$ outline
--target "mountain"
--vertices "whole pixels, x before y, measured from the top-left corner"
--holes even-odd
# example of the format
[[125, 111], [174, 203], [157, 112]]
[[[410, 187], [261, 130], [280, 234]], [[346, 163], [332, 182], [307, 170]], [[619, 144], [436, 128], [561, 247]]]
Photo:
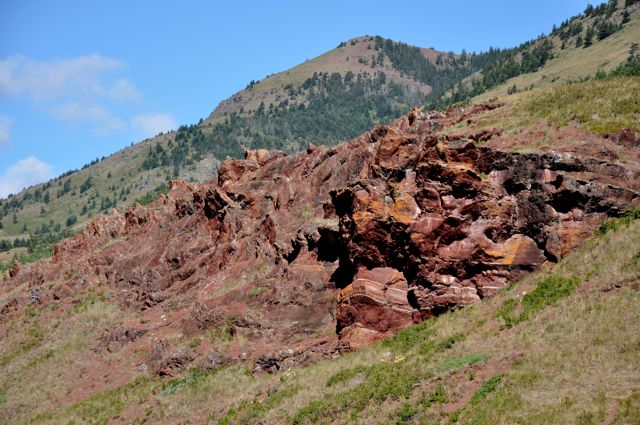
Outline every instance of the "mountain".
[[[148, 140], [3, 201], [6, 235], [21, 231], [18, 213], [57, 214], [62, 218], [85, 206], [88, 212], [16, 244], [20, 262], [9, 257], [0, 272], [0, 417], [7, 423], [201, 423], [239, 424], [394, 423], [506, 424], [519, 423], [637, 423], [640, 419], [640, 345], [637, 335], [640, 265], [640, 54], [634, 45], [640, 2], [629, 0], [593, 6], [553, 30], [552, 34], [511, 49], [457, 55], [421, 49], [378, 37], [359, 37], [300, 67], [254, 82], [199, 123]], [[411, 108], [409, 101], [420, 98], [422, 103], [447, 109]], [[586, 48], [576, 41], [589, 31], [594, 37]], [[345, 141], [340, 138], [368, 123], [370, 127]], [[604, 62], [589, 62], [593, 51], [602, 52]], [[358, 51], [357, 68], [343, 68]], [[289, 76], [296, 83], [274, 83]]]
[[[207, 120], [141, 142], [105, 158], [97, 159], [78, 170], [72, 170], [49, 182], [33, 187], [0, 202], [0, 235], [7, 244], [26, 245], [30, 233], [37, 250], [50, 239], [58, 239], [64, 230], [76, 231], [98, 214], [107, 213], [114, 207], [122, 209], [137, 201], [149, 202], [167, 188], [169, 178], [179, 178], [190, 181], [205, 181], [214, 176], [220, 161], [228, 156], [241, 157], [247, 148], [281, 148], [291, 152], [304, 148], [309, 144], [332, 144], [355, 137], [378, 122], [387, 122], [409, 111], [411, 107], [422, 104], [431, 87], [398, 70], [385, 55], [373, 48], [375, 43], [398, 47], [407, 51], [411, 60], [428, 69], [436, 80], [450, 69], [457, 69], [456, 56], [452, 54], [439, 60], [441, 53], [428, 49], [420, 49], [376, 37], [358, 37], [323, 55], [287, 71], [250, 84], [247, 88], [220, 105]], [[261, 110], [259, 102], [266, 102], [266, 106]]]
[[[195, 125], [183, 126], [177, 131], [152, 138], [42, 184], [0, 201], [0, 262], [7, 268], [13, 259], [28, 261], [51, 253], [51, 242], [82, 227], [97, 214], [108, 213], [112, 207], [123, 209], [137, 201], [148, 202], [167, 189], [169, 180], [174, 177], [190, 181], [204, 181], [214, 176], [221, 160], [229, 156], [241, 158], [245, 150], [265, 148], [296, 152], [310, 144], [331, 145], [354, 137], [378, 123], [388, 122], [425, 103], [435, 107], [449, 105], [475, 97], [476, 101], [486, 101], [498, 95], [593, 76], [598, 71], [609, 71], [625, 61], [640, 30], [639, 4], [632, 2], [610, 2], [594, 7], [554, 28], [549, 36], [543, 36], [512, 49], [491, 49], [487, 52], [475, 54], [463, 52], [459, 55], [415, 47], [374, 36], [357, 37], [320, 56], [291, 69], [249, 84], [246, 88], [222, 103], [207, 118]], [[592, 45], [576, 47], [578, 37], [583, 39], [592, 32]], [[20, 250], [7, 249], [28, 246], [29, 255], [20, 254]]]
[[[379, 125], [352, 141], [333, 147], [311, 147], [298, 154], [264, 150], [249, 151], [244, 160], [228, 159], [220, 166], [217, 179], [202, 183], [172, 182], [169, 192], [152, 203], [94, 219], [82, 232], [57, 244], [52, 258], [29, 265], [16, 265], [3, 276], [0, 295], [0, 335], [2, 339], [2, 416], [15, 423], [132, 422], [310, 423], [386, 421], [396, 417], [415, 422], [420, 418], [514, 417], [524, 407], [543, 417], [557, 416], [556, 407], [527, 400], [529, 394], [554, 395], [547, 382], [561, 361], [587, 361], [586, 349], [568, 350], [565, 358], [543, 362], [545, 355], [564, 356], [558, 337], [568, 332], [575, 348], [599, 345], [596, 356], [606, 374], [578, 366], [553, 382], [572, 408], [564, 412], [600, 419], [607, 412], [594, 409], [583, 397], [602, 397], [597, 406], [633, 402], [637, 348], [629, 339], [636, 314], [638, 264], [635, 238], [640, 200], [640, 131], [621, 128], [605, 136], [576, 125], [543, 124], [553, 135], [553, 146], [543, 146], [531, 133], [544, 131], [541, 123], [520, 122], [508, 105], [486, 104], [426, 114], [417, 109], [389, 125]], [[612, 127], [621, 117], [613, 115], [627, 94], [638, 92], [638, 77], [617, 77], [571, 85], [600, 110], [600, 124]], [[597, 389], [616, 384], [616, 392], [569, 391], [596, 375]], [[522, 114], [544, 94], [533, 91], [520, 97]], [[613, 236], [589, 243], [576, 255], [569, 254], [597, 232]], [[557, 87], [555, 110], [571, 110]], [[610, 103], [595, 102], [602, 92], [611, 94]], [[623, 407], [613, 409], [612, 417], [628, 415]], [[537, 267], [541, 272], [512, 286]], [[577, 311], [560, 312], [570, 301]], [[445, 313], [470, 305], [454, 316]], [[626, 318], [616, 322], [614, 311]]]

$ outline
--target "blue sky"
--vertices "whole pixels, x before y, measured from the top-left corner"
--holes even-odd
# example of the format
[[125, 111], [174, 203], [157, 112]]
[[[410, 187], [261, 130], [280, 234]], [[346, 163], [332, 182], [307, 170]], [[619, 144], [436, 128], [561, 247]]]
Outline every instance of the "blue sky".
[[554, 24], [583, 11], [588, 2], [579, 0], [493, 1], [327, 1], [317, 2], [285, 1], [200, 2], [136, 1], [58, 1], [1, 0], [0, 5], [0, 197], [84, 164], [162, 131], [193, 123], [208, 115], [220, 101], [246, 86], [248, 82], [291, 67], [337, 46], [340, 42], [359, 35], [378, 35], [411, 44], [447, 51], [481, 51], [493, 46], [510, 47], [549, 31]]

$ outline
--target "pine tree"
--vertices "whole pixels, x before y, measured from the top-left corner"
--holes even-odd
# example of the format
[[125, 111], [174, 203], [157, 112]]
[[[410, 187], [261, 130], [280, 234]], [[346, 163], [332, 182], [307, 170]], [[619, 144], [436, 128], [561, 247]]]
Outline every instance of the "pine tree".
[[621, 22], [623, 25], [629, 22], [630, 20], [630, 16], [628, 11], [626, 9], [623, 14], [623, 17]]
[[586, 48], [592, 45], [593, 42], [592, 41], [594, 35], [594, 31], [592, 27], [590, 27], [587, 31], [585, 36], [584, 43], [583, 47]]

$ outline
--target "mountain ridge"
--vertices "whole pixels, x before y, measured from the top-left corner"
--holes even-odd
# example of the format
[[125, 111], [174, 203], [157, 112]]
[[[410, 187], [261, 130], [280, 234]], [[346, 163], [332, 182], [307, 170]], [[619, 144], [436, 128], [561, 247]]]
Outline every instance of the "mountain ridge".
[[[341, 46], [305, 63], [254, 84], [239, 93], [246, 93], [264, 86], [284, 97], [279, 103], [265, 104], [263, 112], [257, 115], [256, 98], [247, 104], [247, 110], [240, 114], [241, 102], [234, 109], [225, 107], [225, 101], [200, 123], [149, 139], [108, 157], [103, 164], [88, 164], [87, 168], [65, 174], [47, 183], [33, 187], [0, 202], [0, 238], [6, 241], [51, 238], [65, 230], [76, 231], [96, 214], [108, 212], [111, 207], [125, 208], [137, 200], [146, 202], [166, 190], [169, 179], [180, 178], [190, 181], [203, 181], [213, 177], [219, 164], [226, 156], [241, 157], [246, 149], [271, 148], [292, 152], [303, 149], [309, 144], [332, 144], [355, 136], [378, 122], [385, 122], [396, 118], [414, 106], [426, 103], [423, 93], [432, 88], [419, 80], [434, 72], [451, 72], [454, 80], [475, 70], [471, 55], [458, 55], [414, 47], [375, 36], [362, 36], [343, 42]], [[636, 2], [623, 9], [620, 2], [612, 17], [619, 20], [625, 10], [630, 12], [630, 22], [620, 31], [601, 41], [595, 40], [589, 49], [578, 49], [576, 54], [586, 55], [593, 49], [606, 49], [616, 52], [607, 69], [614, 67], [628, 56], [627, 49], [640, 28], [639, 6]], [[344, 65], [352, 49], [358, 49], [360, 60], [382, 53], [382, 66], [355, 62], [361, 76], [366, 69], [371, 77], [358, 83], [355, 73], [349, 83], [341, 73], [339, 80], [332, 80], [329, 68], [313, 77], [310, 66], [324, 57], [340, 54]], [[538, 86], [558, 77], [544, 79], [547, 66], [545, 62], [540, 70], [507, 80], [476, 99], [486, 101], [498, 94], [506, 98], [513, 85], [525, 89], [518, 80], [534, 75], [543, 75]], [[295, 72], [299, 87], [278, 79], [305, 65], [309, 71]], [[610, 2], [596, 8], [587, 21], [593, 23], [608, 13], [605, 8]], [[390, 65], [410, 85], [396, 84], [392, 78], [386, 78]], [[5, 268], [20, 257], [13, 254], [0, 253]], [[548, 63], [552, 65], [564, 62], [564, 52], [574, 51], [569, 48]], [[565, 23], [553, 31], [564, 31], [565, 25], [573, 25], [574, 19]], [[616, 39], [623, 39], [623, 45], [610, 43]], [[592, 67], [585, 69], [587, 76], [594, 72]], [[559, 81], [577, 76], [564, 75]], [[470, 95], [467, 91], [462, 99], [468, 99]], [[43, 201], [47, 191], [49, 203]], [[411, 86], [424, 91], [412, 91]], [[380, 76], [385, 71], [385, 81]], [[441, 86], [439, 92], [447, 93]], [[356, 93], [368, 93], [364, 97]], [[307, 82], [307, 89], [301, 88]]]

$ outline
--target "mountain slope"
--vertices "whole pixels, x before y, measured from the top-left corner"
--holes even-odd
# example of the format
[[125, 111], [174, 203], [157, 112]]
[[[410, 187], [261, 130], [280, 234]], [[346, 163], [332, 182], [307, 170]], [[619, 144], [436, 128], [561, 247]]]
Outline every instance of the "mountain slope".
[[[221, 166], [218, 180], [195, 185], [175, 181], [168, 195], [151, 204], [97, 219], [80, 234], [59, 244], [53, 259], [12, 269], [0, 284], [0, 363], [8, 372], [0, 378], [2, 417], [17, 423], [118, 422], [321, 423], [460, 420], [479, 423], [512, 423], [524, 413], [533, 422], [569, 422], [582, 415], [586, 424], [606, 417], [633, 418], [638, 387], [636, 332], [638, 262], [637, 211], [623, 212], [640, 201], [640, 154], [638, 133], [622, 131], [607, 138], [571, 124], [527, 122], [527, 108], [556, 101], [548, 108], [570, 116], [573, 103], [557, 87], [551, 95], [539, 90], [521, 94], [519, 107], [491, 105], [424, 114], [417, 110], [389, 126], [379, 126], [349, 143], [333, 147], [317, 147], [291, 156], [281, 152], [251, 151], [245, 160], [228, 160]], [[638, 93], [637, 77], [585, 82], [568, 86], [601, 112], [592, 121], [615, 125], [620, 104], [630, 104], [619, 92]], [[393, 340], [350, 354], [345, 354], [431, 316], [440, 316], [399, 333]], [[614, 234], [569, 254], [597, 229]], [[539, 265], [542, 271], [510, 290], [500, 290]], [[535, 133], [549, 127], [552, 146], [539, 146]], [[623, 115], [629, 120], [640, 108], [634, 106]], [[603, 94], [612, 96], [605, 104], [595, 102]], [[621, 219], [605, 219], [606, 215], [624, 215]]]
[[[614, 11], [605, 4], [592, 10], [589, 16], [579, 16], [564, 23], [548, 36], [511, 49], [459, 55], [414, 47], [378, 37], [362, 36], [342, 43], [339, 47], [289, 70], [249, 84], [247, 88], [221, 104], [207, 119], [195, 125], [181, 127], [178, 131], [152, 138], [75, 172], [30, 189], [0, 202], [0, 250], [28, 245], [29, 255], [18, 256], [18, 250], [2, 254], [3, 262], [0, 269], [10, 267], [13, 260], [29, 261], [51, 253], [51, 240], [57, 240], [67, 231], [76, 231], [97, 214], [108, 213], [113, 206], [122, 209], [139, 200], [150, 201], [167, 188], [169, 178], [179, 178], [190, 181], [204, 181], [214, 176], [220, 161], [228, 156], [241, 157], [246, 149], [268, 148], [296, 152], [312, 144], [332, 145], [356, 136], [379, 122], [388, 122], [402, 115], [415, 105], [447, 103], [467, 99], [479, 91], [478, 101], [501, 96], [510, 91], [558, 83], [591, 75], [598, 70], [614, 68], [628, 56], [628, 50], [638, 36], [640, 3], [632, 2], [627, 8], [621, 0]], [[601, 40], [595, 35], [589, 48], [575, 47], [577, 37], [585, 35], [589, 28], [608, 23], [622, 25], [622, 29]], [[461, 80], [465, 82], [453, 91], [458, 96], [441, 101], [440, 96]], [[511, 58], [517, 62], [519, 76], [508, 80]], [[486, 86], [471, 82], [490, 76]], [[629, 22], [622, 24], [625, 12], [629, 13]], [[579, 23], [581, 34], [575, 31]]]
[[[618, 24], [622, 22], [625, 11], [629, 14], [629, 21], [619, 30], [601, 40], [594, 34], [594, 42], [590, 47], [576, 46], [576, 41], [580, 34], [565, 37], [561, 37], [559, 33], [550, 36], [555, 48], [554, 58], [550, 60], [540, 69], [532, 73], [525, 74], [509, 79], [502, 84], [476, 97], [474, 101], [482, 102], [495, 97], [505, 97], [514, 86], [519, 90], [558, 85], [588, 77], [593, 77], [598, 71], [609, 72], [613, 70], [626, 60], [629, 55], [634, 43], [638, 44], [640, 40], [640, 2], [612, 14], [608, 19]], [[598, 17], [581, 17], [571, 21], [571, 25], [583, 27], [583, 34], [587, 32], [589, 27], [598, 27]], [[564, 42], [565, 48], [560, 48]]]
[[[316, 58], [307, 61], [289, 70], [271, 75], [260, 81], [250, 83], [247, 88], [235, 94], [228, 99], [220, 103], [205, 122], [216, 122], [221, 120], [224, 116], [234, 112], [238, 113], [256, 111], [262, 102], [267, 108], [271, 104], [277, 104], [286, 99], [290, 99], [288, 87], [299, 89], [315, 73], [320, 74], [325, 73], [329, 74], [338, 73], [344, 76], [348, 72], [358, 74], [384, 72], [388, 78], [403, 86], [408, 86], [410, 91], [421, 97], [418, 93], [422, 93], [422, 97], [430, 92], [430, 86], [401, 73], [395, 69], [387, 57], [378, 58], [379, 51], [374, 50], [374, 37], [363, 36], [354, 38], [343, 43], [338, 47]], [[435, 62], [437, 55], [441, 53], [430, 49], [421, 49], [425, 59]]]
[[[193, 181], [204, 181], [214, 176], [220, 160], [228, 156], [241, 157], [248, 148], [279, 148], [292, 152], [312, 144], [333, 144], [356, 136], [378, 122], [387, 122], [407, 112], [413, 106], [422, 104], [430, 86], [396, 70], [390, 60], [378, 55], [375, 63], [369, 55], [379, 54], [372, 47], [376, 41], [385, 42], [380, 37], [360, 37], [344, 43], [341, 47], [288, 71], [275, 75], [255, 84], [220, 105], [209, 119], [197, 125], [181, 127], [178, 131], [155, 137], [87, 165], [77, 172], [71, 171], [45, 184], [38, 185], [0, 202], [0, 237], [9, 242], [16, 237], [26, 239], [30, 234], [42, 239], [54, 237], [66, 229], [76, 230], [97, 214], [109, 212], [112, 207], [123, 208], [146, 196], [153, 198], [173, 177]], [[437, 52], [426, 49], [413, 49], [411, 59], [423, 64], [437, 59]], [[444, 70], [451, 65], [446, 59], [431, 71]], [[259, 111], [258, 100], [267, 102], [264, 111]], [[292, 105], [303, 103], [304, 107], [288, 108]]]

